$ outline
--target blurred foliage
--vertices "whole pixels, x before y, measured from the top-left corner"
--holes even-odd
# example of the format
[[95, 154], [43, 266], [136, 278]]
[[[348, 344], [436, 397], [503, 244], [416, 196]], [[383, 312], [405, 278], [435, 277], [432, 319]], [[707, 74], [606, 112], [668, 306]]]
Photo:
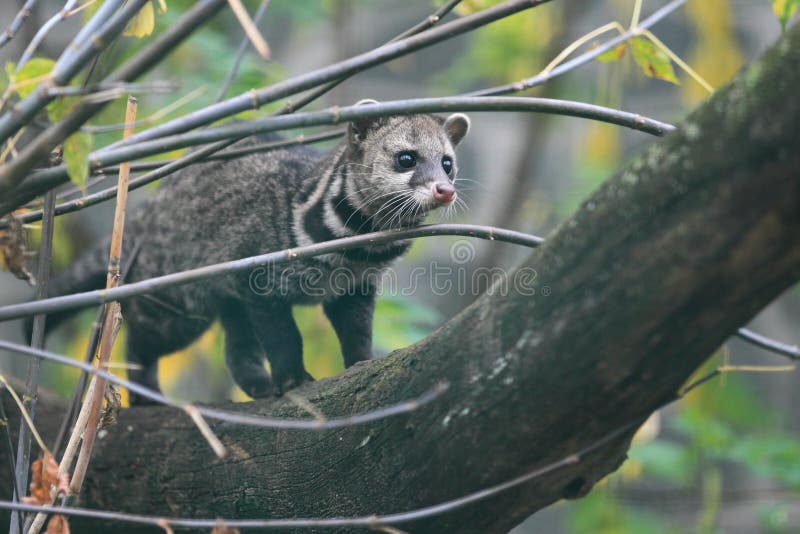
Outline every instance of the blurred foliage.
[[[743, 64], [742, 53], [733, 29], [733, 15], [735, 11], [730, 4], [730, 0], [693, 0], [686, 3], [687, 18], [697, 36], [691, 50], [685, 58], [700, 75], [715, 88], [728, 82]], [[708, 94], [698, 83], [686, 83], [681, 87], [686, 104], [693, 105], [708, 97]]]
[[[764, 404], [743, 375], [726, 373], [696, 388], [674, 407], [660, 414], [667, 419], [665, 431], [644, 439], [635, 438], [627, 461], [618, 472], [608, 476], [587, 498], [568, 504], [569, 531], [576, 533], [614, 532], [620, 534], [644, 532], [718, 532], [716, 525], [728, 489], [731, 501], [736, 499], [737, 489], [752, 489], [756, 501], [759, 494], [755, 484], [742, 484], [742, 477], [756, 477], [777, 491], [789, 496], [800, 491], [800, 437], [782, 430], [786, 423]], [[754, 511], [754, 520], [770, 532], [796, 532], [790, 524], [785, 506], [769, 503], [771, 492], [763, 494], [764, 504]], [[664, 512], [663, 502], [671, 502], [681, 510], [681, 516], [690, 518], [693, 510], [696, 518], [693, 524], [677, 524], [674, 516]], [[690, 383], [725, 362], [726, 358], [718, 355], [696, 372]]]
[[782, 28], [785, 32], [787, 22], [795, 15], [800, 4], [800, 0], [771, 0], [774, 13], [775, 13], [778, 18]]
[[[432, 82], [436, 93], [443, 94], [457, 93], [478, 85], [507, 83], [530, 77], [541, 71], [551, 59], [544, 55], [558, 27], [562, 24], [560, 15], [563, 8], [556, 3], [542, 5], [534, 11], [527, 11], [493, 23], [476, 32], [470, 40], [468, 49], [456, 59], [452, 65], [442, 73], [433, 77]], [[455, 12], [463, 15], [500, 3], [500, 0], [471, 0], [460, 3]]]

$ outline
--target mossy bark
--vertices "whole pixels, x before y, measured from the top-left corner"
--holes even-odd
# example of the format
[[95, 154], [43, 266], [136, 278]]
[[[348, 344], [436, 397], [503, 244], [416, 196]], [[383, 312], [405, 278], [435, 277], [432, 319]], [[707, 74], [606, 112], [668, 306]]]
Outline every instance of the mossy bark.
[[[119, 424], [98, 442], [83, 498], [86, 506], [168, 516], [254, 518], [357, 516], [405, 511], [445, 501], [512, 478], [576, 452], [624, 424], [647, 415], [672, 396], [700, 364], [740, 326], [800, 277], [800, 127], [800, 30], [796, 27], [762, 58], [697, 109], [676, 132], [653, 145], [602, 186], [508, 279], [508, 290], [485, 295], [425, 340], [378, 361], [361, 364], [338, 376], [295, 390], [330, 417], [364, 411], [420, 395], [441, 380], [451, 384], [446, 395], [413, 413], [365, 425], [323, 432], [266, 430], [219, 423], [211, 425], [232, 454], [218, 461], [189, 419], [167, 408], [129, 409], [120, 414]], [[534, 512], [564, 497], [581, 496], [625, 459], [630, 432], [580, 460], [486, 501], [401, 528], [414, 532], [505, 532]], [[265, 400], [232, 406], [248, 413], [290, 417], [308, 416], [286, 400]], [[83, 532], [104, 527], [75, 519], [73, 529]], [[141, 528], [115, 525], [114, 532], [135, 532]]]

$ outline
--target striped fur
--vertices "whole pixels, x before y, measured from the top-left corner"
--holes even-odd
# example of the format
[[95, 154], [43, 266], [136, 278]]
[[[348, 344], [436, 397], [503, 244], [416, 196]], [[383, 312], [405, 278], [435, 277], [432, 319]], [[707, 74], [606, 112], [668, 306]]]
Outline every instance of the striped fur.
[[[430, 210], [438, 206], [432, 191], [433, 182], [454, 181], [456, 169], [448, 176], [442, 168], [442, 157], [455, 158], [453, 148], [467, 132], [469, 121], [461, 114], [444, 120], [427, 114], [356, 122], [350, 125], [346, 139], [327, 155], [304, 146], [248, 155], [233, 160], [205, 163], [183, 171], [166, 181], [144, 207], [128, 218], [124, 253], [130, 255], [135, 245], [137, 254], [126, 280], [132, 282], [213, 263], [385, 229], [419, 224]], [[130, 378], [157, 389], [156, 366], [157, 358], [186, 346], [201, 335], [218, 318], [226, 331], [226, 360], [235, 382], [253, 397], [279, 393], [308, 379], [302, 363], [302, 343], [291, 313], [292, 305], [322, 303], [339, 337], [347, 366], [370, 356], [372, 311], [374, 307], [375, 279], [363, 277], [388, 265], [408, 250], [409, 243], [402, 242], [358, 248], [275, 267], [161, 290], [157, 294], [128, 299], [121, 304], [128, 329], [127, 358], [142, 369], [131, 372]], [[98, 287], [104, 279], [106, 245], [97, 247], [54, 280], [52, 296]], [[347, 294], [339, 293], [333, 273], [345, 268], [357, 282]], [[419, 161], [413, 169], [399, 168], [396, 154], [413, 150]], [[270, 358], [272, 377], [264, 370], [264, 357]]]

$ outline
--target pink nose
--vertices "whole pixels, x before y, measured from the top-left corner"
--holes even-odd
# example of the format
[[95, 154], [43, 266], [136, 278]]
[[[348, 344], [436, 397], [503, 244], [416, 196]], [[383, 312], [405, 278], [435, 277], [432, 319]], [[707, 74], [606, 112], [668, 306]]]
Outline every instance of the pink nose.
[[455, 198], [456, 194], [455, 188], [451, 184], [444, 182], [436, 182], [433, 187], [433, 195], [435, 200], [442, 203], [449, 203]]

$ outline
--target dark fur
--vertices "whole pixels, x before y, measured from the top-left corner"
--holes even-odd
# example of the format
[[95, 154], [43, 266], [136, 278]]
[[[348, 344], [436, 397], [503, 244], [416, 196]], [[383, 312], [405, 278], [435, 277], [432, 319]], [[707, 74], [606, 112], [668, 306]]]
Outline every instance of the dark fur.
[[[155, 196], [126, 223], [122, 263], [137, 249], [125, 282], [134, 282], [187, 269], [389, 227], [418, 224], [437, 203], [424, 197], [424, 187], [447, 178], [439, 162], [467, 132], [468, 120], [460, 114], [454, 120], [422, 115], [359, 122], [351, 125], [347, 138], [328, 155], [303, 146], [194, 166], [163, 182]], [[371, 357], [371, 335], [375, 296], [375, 278], [360, 277], [366, 270], [384, 267], [408, 249], [408, 242], [362, 248], [260, 270], [170, 288], [122, 302], [122, 313], [128, 328], [127, 359], [142, 368], [129, 372], [130, 379], [157, 390], [157, 359], [189, 345], [219, 317], [226, 334], [225, 357], [234, 380], [248, 394], [255, 397], [278, 394], [309, 379], [302, 362], [302, 340], [291, 313], [291, 305], [321, 303], [338, 336], [347, 366]], [[104, 288], [108, 249], [107, 239], [54, 279], [49, 296]], [[410, 149], [420, 153], [420, 162], [411, 177], [390, 171], [397, 151]], [[345, 295], [332, 291], [330, 273], [336, 267], [346, 267], [358, 282]], [[421, 185], [413, 202], [409, 200], [403, 214], [397, 214], [400, 204], [387, 207], [402, 181], [409, 187]], [[64, 319], [67, 313], [48, 317], [48, 328]], [[264, 368], [264, 357], [270, 358], [272, 377]], [[387, 195], [372, 199], [379, 191]]]

